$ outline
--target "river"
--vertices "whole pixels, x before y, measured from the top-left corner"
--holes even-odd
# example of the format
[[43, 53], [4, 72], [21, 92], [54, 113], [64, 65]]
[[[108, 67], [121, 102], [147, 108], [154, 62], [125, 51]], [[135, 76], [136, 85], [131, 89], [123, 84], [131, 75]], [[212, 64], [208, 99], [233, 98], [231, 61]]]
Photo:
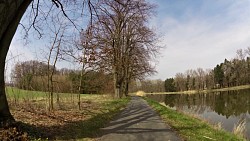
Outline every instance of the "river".
[[212, 124], [216, 125], [220, 124], [222, 128], [230, 132], [232, 132], [235, 126], [242, 122], [245, 122], [245, 130], [244, 134], [247, 139], [250, 139], [250, 89], [245, 90], [231, 91], [222, 92], [218, 92], [203, 94], [194, 94], [190, 95], [184, 94], [178, 94], [166, 95], [162, 94], [148, 95], [146, 96], [157, 101], [173, 109], [180, 111], [197, 116], [200, 118], [204, 119]]

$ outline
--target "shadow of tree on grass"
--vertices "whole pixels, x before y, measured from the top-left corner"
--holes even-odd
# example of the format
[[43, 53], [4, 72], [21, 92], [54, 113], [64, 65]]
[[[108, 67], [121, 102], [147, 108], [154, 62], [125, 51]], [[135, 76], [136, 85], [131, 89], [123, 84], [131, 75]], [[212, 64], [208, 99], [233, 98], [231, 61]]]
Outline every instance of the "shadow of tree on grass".
[[19, 128], [24, 132], [27, 132], [29, 136], [33, 139], [37, 139], [60, 140], [73, 140], [87, 138], [95, 138], [100, 136], [100, 131], [99, 129], [105, 126], [112, 118], [112, 117], [116, 115], [118, 110], [111, 110], [111, 111], [99, 113], [89, 119], [72, 122], [67, 122], [67, 123], [63, 125], [51, 126], [38, 126], [25, 123], [21, 122], [18, 123]]

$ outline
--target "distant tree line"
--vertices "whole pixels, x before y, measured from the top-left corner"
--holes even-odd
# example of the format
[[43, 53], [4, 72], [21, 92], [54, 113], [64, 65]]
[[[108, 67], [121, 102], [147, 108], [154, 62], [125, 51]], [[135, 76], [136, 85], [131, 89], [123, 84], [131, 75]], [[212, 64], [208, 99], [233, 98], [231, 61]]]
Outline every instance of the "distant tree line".
[[[16, 64], [13, 70], [11, 75], [13, 86], [14, 86], [21, 89], [39, 91], [48, 91], [47, 82], [48, 84], [48, 79], [47, 75], [49, 74], [48, 69], [48, 67], [46, 63], [40, 62], [35, 60], [31, 60], [31, 61], [20, 62]], [[84, 75], [82, 79], [83, 84], [81, 89], [81, 93], [109, 93], [113, 91], [113, 86], [112, 75], [105, 73], [101, 71], [90, 71]], [[74, 70], [65, 68], [59, 69], [55, 68], [55, 73], [53, 76], [54, 90], [55, 92], [66, 93], [78, 93], [79, 91], [80, 80], [81, 74], [81, 70]]]
[[131, 81], [131, 83], [129, 85], [129, 92], [132, 93], [139, 91], [143, 91], [147, 93], [151, 93], [164, 92], [165, 90], [164, 83], [165, 82], [160, 79], [155, 79], [157, 80], [135, 80]]
[[220, 88], [244, 85], [250, 84], [250, 48], [249, 46], [246, 50], [241, 49], [237, 50], [236, 55], [237, 53], [236, 57], [230, 60], [225, 59], [223, 63], [219, 64], [216, 65], [213, 69], [209, 69], [205, 70], [201, 68], [199, 68], [195, 70], [188, 70], [184, 73], [177, 73], [174, 78], [167, 78], [165, 81], [165, 91], [170, 92], [178, 91], [195, 90], [200, 90], [209, 89]]

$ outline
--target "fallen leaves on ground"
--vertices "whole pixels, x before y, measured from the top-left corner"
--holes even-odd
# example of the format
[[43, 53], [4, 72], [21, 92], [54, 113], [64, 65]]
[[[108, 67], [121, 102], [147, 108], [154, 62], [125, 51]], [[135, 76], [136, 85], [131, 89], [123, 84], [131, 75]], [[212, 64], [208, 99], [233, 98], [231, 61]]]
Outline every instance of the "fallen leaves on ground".
[[[48, 111], [46, 105], [45, 100], [41, 100], [37, 101], [35, 100], [20, 102], [17, 104], [10, 103], [11, 111], [12, 114], [18, 123], [18, 129], [22, 130], [22, 135], [27, 136], [27, 132], [31, 139], [59, 139], [63, 136], [67, 136], [67, 134], [75, 134], [70, 132], [72, 132], [75, 130], [80, 130], [81, 128], [78, 129], [77, 126], [81, 126], [83, 122], [98, 114], [102, 112], [102, 106], [106, 101], [102, 99], [102, 101], [94, 100], [86, 100], [81, 102], [81, 110], [77, 109], [78, 105], [70, 102], [70, 101], [65, 102], [55, 103], [56, 108], [52, 111]], [[13, 131], [13, 135], [17, 134], [17, 128], [10, 130]], [[0, 133], [3, 133], [5, 129], [0, 129]], [[83, 132], [82, 130], [77, 132]], [[10, 132], [6, 131], [8, 133]], [[63, 138], [66, 139], [68, 138]]]

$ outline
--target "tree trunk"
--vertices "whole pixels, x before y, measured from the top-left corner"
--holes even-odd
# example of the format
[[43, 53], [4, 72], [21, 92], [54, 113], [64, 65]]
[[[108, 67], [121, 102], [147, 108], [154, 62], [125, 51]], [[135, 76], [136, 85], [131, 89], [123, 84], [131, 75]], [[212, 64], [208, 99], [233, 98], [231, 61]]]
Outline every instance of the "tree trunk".
[[50, 93], [50, 102], [49, 111], [53, 111], [54, 109], [54, 103], [53, 105], [54, 102], [53, 97], [54, 99], [54, 95], [53, 90], [54, 92], [53, 87], [53, 74], [51, 74], [50, 77], [49, 81], [50, 85], [49, 89]]
[[[1, 60], [0, 61], [0, 104], [1, 102], [0, 107], [0, 122], [4, 122], [9, 121], [7, 120], [13, 121], [14, 119], [10, 113], [6, 97], [5, 89], [4, 74], [5, 62]], [[2, 58], [2, 53], [0, 57]]]
[[22, 17], [32, 0], [17, 0], [19, 1], [13, 0], [7, 0], [9, 1], [1, 2], [0, 9], [0, 60], [0, 109], [0, 122], [14, 121], [13, 117], [10, 113], [8, 103], [6, 98], [5, 85], [4, 75], [5, 67], [5, 62], [6, 58], [9, 48], [10, 44], [17, 29], [19, 23]]
[[119, 95], [118, 93], [119, 98], [122, 98], [124, 93], [122, 83], [117, 86], [119, 86], [118, 91], [119, 89]]
[[118, 85], [117, 86], [116, 78], [114, 78], [114, 87], [115, 93], [114, 97], [117, 98], [119, 98], [120, 93], [120, 89]]
[[120, 96], [120, 87], [117, 87], [116, 85], [115, 90], [115, 98], [119, 98]]
[[113, 77], [114, 83], [114, 87], [115, 93], [114, 97], [116, 98], [120, 98], [121, 96], [121, 85], [119, 84], [118, 77], [118, 73], [117, 75], [116, 71], [114, 71], [114, 79]]
[[84, 63], [86, 62], [83, 62], [82, 67], [80, 78], [80, 83], [78, 89], [78, 109], [81, 110], [81, 96], [82, 92], [83, 78], [84, 70], [85, 66]]
[[129, 85], [128, 81], [126, 81], [125, 86], [125, 95], [127, 98], [128, 95]]

